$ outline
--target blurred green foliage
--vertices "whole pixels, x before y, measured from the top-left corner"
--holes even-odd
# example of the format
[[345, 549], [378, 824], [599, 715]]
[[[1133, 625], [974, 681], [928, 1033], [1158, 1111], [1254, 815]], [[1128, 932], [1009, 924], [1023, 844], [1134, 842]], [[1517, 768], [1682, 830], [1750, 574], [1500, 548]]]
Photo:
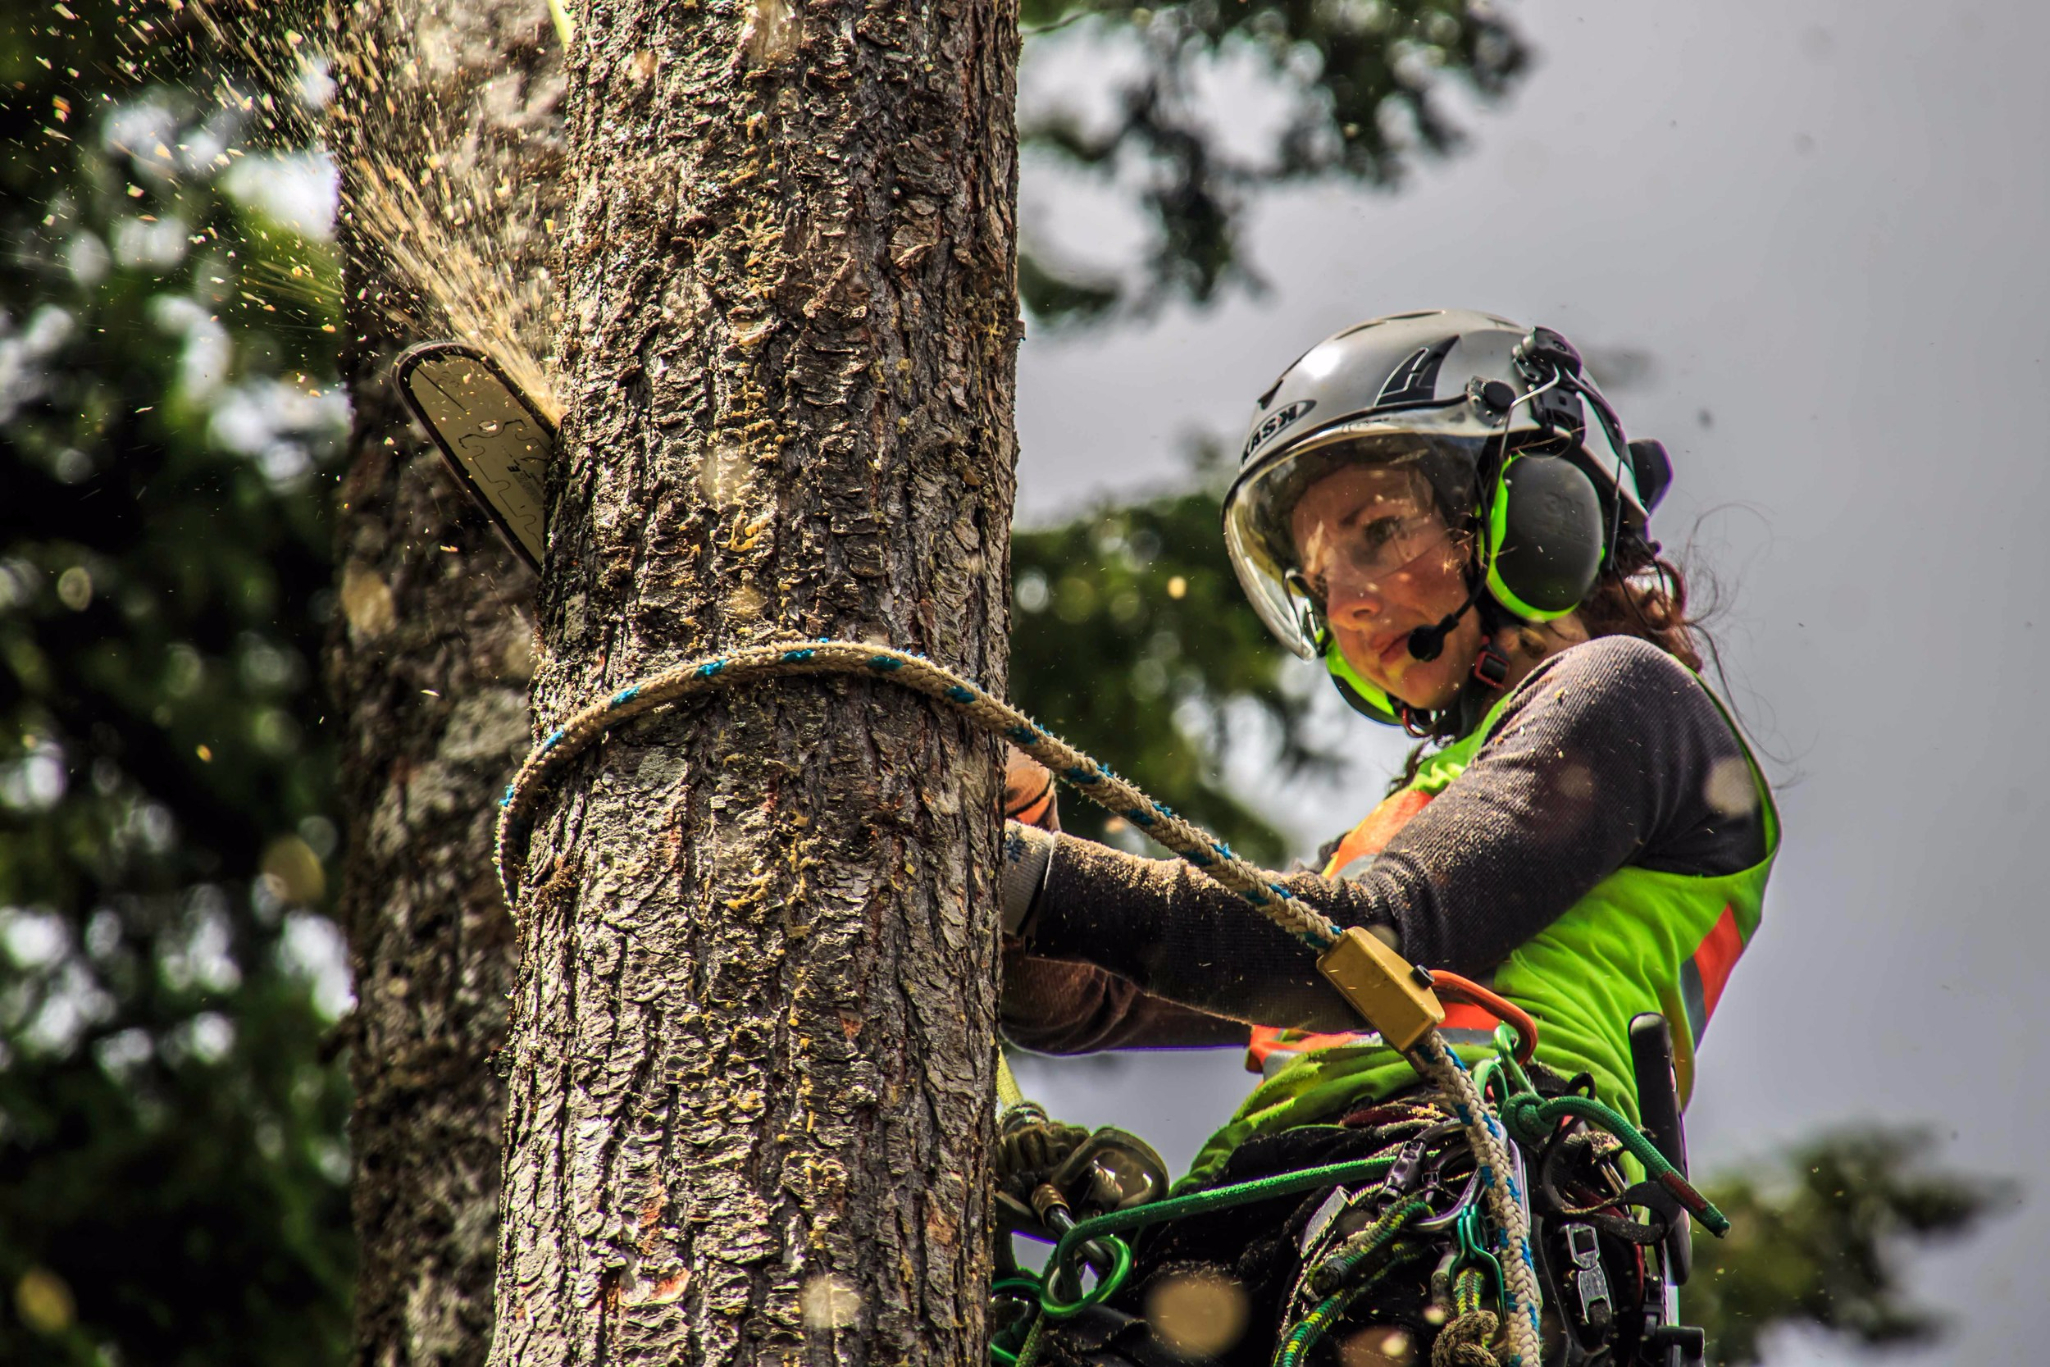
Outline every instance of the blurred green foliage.
[[[1234, 737], [1270, 748], [1276, 763], [1295, 773], [1333, 764], [1305, 732], [1314, 677], [1276, 644], [1250, 608], [1223, 554], [1219, 509], [1225, 474], [1214, 451], [1199, 466], [1193, 486], [1106, 506], [1057, 526], [1013, 532], [1014, 615], [1011, 695], [1045, 725], [1226, 839], [1240, 852], [1271, 864], [1288, 852], [1284, 836], [1222, 781], [1224, 747]], [[1135, 831], [1070, 793], [1061, 806], [1066, 830], [1139, 848]]]
[[1682, 1299], [1689, 1318], [1709, 1328], [1710, 1362], [1732, 1367], [1764, 1361], [1771, 1335], [1802, 1327], [1875, 1348], [1934, 1341], [1950, 1320], [1915, 1301], [1902, 1263], [1909, 1247], [1962, 1237], [2016, 1198], [2011, 1184], [1939, 1170], [1933, 1163], [1936, 1141], [1927, 1132], [1895, 1129], [1851, 1131], [1821, 1136], [1754, 1170], [1731, 1174], [1710, 1185], [1706, 1194], [1732, 1219], [1732, 1231], [1720, 1241], [1695, 1228], [1695, 1270]]
[[[1149, 311], [1178, 298], [1206, 304], [1229, 283], [1259, 284], [1241, 237], [1247, 210], [1261, 192], [1323, 178], [1383, 187], [1396, 185], [1415, 158], [1455, 149], [1461, 136], [1444, 111], [1444, 86], [1454, 80], [1481, 100], [1501, 96], [1528, 67], [1531, 54], [1505, 18], [1478, 0], [1209, 0], [1151, 5], [1139, 0], [1025, 0], [1026, 72], [1081, 70], [1085, 78], [1065, 83], [1025, 80], [1020, 141], [1044, 172], [1071, 172], [1108, 186], [1135, 211], [1145, 239], [1136, 263], [1079, 265], [1027, 215], [1020, 265], [1021, 293], [1038, 319], [1058, 323]], [[1248, 118], [1245, 99], [1233, 102], [1233, 127], [1217, 119], [1219, 84], [1248, 88], [1258, 112]]]
[[334, 269], [326, 251], [222, 192], [222, 181], [289, 170], [262, 159], [263, 107], [218, 98], [222, 71], [169, 9], [80, 0], [9, 8], [0, 25], [0, 244], [0, 622], [0, 1360], [17, 1364], [338, 1362], [346, 1348], [351, 1267], [343, 1074], [321, 1051], [339, 1002], [318, 1002], [314, 979], [337, 939], [319, 913], [332, 846], [330, 748], [321, 734], [318, 665], [333, 584], [326, 496], [347, 410], [332, 388]]

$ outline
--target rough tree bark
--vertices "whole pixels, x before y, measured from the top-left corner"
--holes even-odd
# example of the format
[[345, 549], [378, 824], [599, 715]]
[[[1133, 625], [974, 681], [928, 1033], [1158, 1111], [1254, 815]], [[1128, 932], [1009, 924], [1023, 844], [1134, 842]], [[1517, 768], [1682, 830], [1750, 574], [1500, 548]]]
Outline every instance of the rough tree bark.
[[[395, 270], [392, 203], [372, 212], [364, 201], [383, 193], [357, 160], [382, 155], [417, 179], [433, 157], [440, 173], [419, 200], [433, 216], [405, 236], [428, 261], [464, 242], [519, 280], [553, 258], [545, 227], [560, 179], [560, 49], [543, 0], [452, 0], [445, 4], [365, 0], [340, 6], [332, 141], [342, 168], [346, 317], [344, 368], [354, 407], [351, 463], [341, 491], [339, 617], [328, 666], [343, 743], [341, 803], [349, 834], [338, 908], [348, 935], [357, 1002], [351, 1021], [353, 1201], [360, 1246], [356, 1361], [381, 1367], [484, 1362], [491, 1328], [505, 1085], [493, 1069], [513, 980], [515, 938], [491, 868], [490, 835], [496, 797], [526, 745], [526, 687], [533, 671], [532, 577], [467, 506], [397, 405], [388, 364], [397, 347], [451, 325], [433, 290]], [[487, 233], [459, 207], [481, 186], [504, 214]], [[443, 288], [475, 289], [475, 279], [453, 278]]]
[[[494, 1363], [963, 1363], [981, 1360], [995, 997], [996, 744], [914, 697], [867, 678], [771, 685], [640, 720], [582, 759], [544, 799], [524, 870]], [[862, 637], [925, 652], [1002, 689], [1013, 481], [1015, 12], [1007, 1], [609, 0], [580, 7], [568, 102], [574, 207], [566, 252], [567, 462], [554, 510], [535, 706], [542, 727], [658, 668], [739, 644], [795, 635]]]

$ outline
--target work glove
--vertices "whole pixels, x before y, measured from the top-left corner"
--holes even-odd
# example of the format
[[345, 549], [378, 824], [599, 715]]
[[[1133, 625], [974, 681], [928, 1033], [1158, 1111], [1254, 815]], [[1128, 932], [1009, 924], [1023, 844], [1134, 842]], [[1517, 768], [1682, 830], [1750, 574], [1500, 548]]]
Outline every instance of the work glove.
[[1008, 747], [1003, 805], [1003, 815], [1022, 824], [1056, 832], [1060, 830], [1056, 783], [1051, 771], [1014, 746]]
[[1008, 819], [1004, 828], [999, 875], [1000, 918], [1003, 931], [1008, 936], [1023, 938], [1027, 936], [1040, 891], [1045, 882], [1057, 837], [1051, 832]]

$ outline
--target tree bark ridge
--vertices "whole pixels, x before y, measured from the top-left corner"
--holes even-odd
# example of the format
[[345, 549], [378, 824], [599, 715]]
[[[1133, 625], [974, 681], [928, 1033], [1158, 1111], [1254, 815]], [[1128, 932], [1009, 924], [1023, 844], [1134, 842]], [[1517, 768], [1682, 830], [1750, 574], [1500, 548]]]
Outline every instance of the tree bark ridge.
[[[516, 996], [496, 1363], [976, 1362], [981, 1359], [995, 999], [996, 744], [888, 684], [852, 678], [762, 687], [631, 722], [576, 765], [539, 807], [520, 900], [524, 954]], [[536, 706], [543, 727], [654, 670], [731, 645], [790, 636], [867, 638], [926, 652], [1002, 690], [1013, 473], [1015, 16], [996, 0], [942, 0], [912, 10], [843, 0], [618, 0], [584, 11], [570, 65], [574, 207], [567, 250], [568, 459], [551, 539]]]

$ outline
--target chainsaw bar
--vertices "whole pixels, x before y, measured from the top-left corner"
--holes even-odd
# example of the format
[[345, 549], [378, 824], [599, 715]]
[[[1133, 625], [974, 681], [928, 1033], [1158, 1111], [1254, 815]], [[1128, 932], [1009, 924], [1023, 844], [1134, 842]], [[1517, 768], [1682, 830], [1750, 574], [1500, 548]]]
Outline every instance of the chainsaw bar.
[[545, 470], [554, 455], [556, 433], [499, 366], [481, 350], [460, 342], [437, 341], [413, 345], [398, 358], [396, 377], [404, 403], [429, 434], [460, 484], [487, 513], [504, 540], [532, 569], [539, 570], [546, 544]]

